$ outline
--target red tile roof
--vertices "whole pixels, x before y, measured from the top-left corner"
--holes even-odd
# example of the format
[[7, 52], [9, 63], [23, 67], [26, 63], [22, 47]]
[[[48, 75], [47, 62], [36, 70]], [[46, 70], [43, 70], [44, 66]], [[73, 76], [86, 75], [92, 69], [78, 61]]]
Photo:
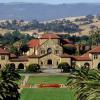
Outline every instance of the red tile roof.
[[10, 54], [7, 50], [1, 47], [0, 48], [0, 54], [8, 54], [6, 55]]
[[57, 39], [61, 38], [57, 35], [52, 33], [46, 33], [48, 34], [43, 34], [41, 38], [42, 39]]
[[65, 44], [62, 46], [70, 47], [74, 47], [75, 48], [77, 47], [73, 44]]
[[89, 52], [86, 53], [80, 56], [74, 56], [73, 58], [77, 61], [91, 61], [90, 57], [89, 56]]
[[32, 39], [32, 40], [28, 42], [28, 46], [31, 48], [34, 47], [39, 46], [39, 43], [40, 45], [39, 39]]
[[16, 58], [17, 56], [15, 54], [11, 53], [10, 56], [10, 58]]
[[13, 58], [9, 60], [12, 62], [27, 62], [28, 61], [28, 57], [26, 56], [20, 56], [17, 58]]
[[100, 46], [98, 46], [94, 48], [81, 56], [76, 56], [73, 58], [77, 61], [91, 61], [90, 56], [89, 58], [89, 53], [100, 53]]
[[27, 57], [31, 58], [39, 58], [41, 56], [33, 54]]
[[68, 39], [64, 39], [65, 42], [70, 44], [74, 43]]
[[84, 57], [88, 58], [89, 56], [89, 52], [88, 52], [84, 54], [80, 57]]
[[98, 46], [89, 51], [91, 53], [100, 53], [100, 46]]
[[77, 56], [73, 57], [75, 59], [73, 60], [80, 61], [90, 61], [92, 60], [88, 57], [82, 56]]

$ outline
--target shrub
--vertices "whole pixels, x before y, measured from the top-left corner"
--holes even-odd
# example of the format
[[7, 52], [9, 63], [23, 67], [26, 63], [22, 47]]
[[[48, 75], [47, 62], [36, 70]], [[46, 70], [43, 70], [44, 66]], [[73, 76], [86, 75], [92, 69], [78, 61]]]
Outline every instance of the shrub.
[[40, 65], [38, 64], [30, 64], [27, 69], [28, 72], [40, 72]]
[[89, 67], [84, 65], [84, 66], [81, 67], [81, 70], [88, 72], [90, 69]]
[[62, 72], [70, 72], [71, 67], [68, 63], [64, 62], [65, 63], [60, 63], [58, 66], [59, 70], [60, 68]]

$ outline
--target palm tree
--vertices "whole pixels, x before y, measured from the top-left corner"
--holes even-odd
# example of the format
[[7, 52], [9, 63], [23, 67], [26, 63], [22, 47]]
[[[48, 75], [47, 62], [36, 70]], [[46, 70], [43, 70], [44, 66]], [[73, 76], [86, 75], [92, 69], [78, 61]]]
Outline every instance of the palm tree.
[[9, 65], [6, 65], [6, 67], [1, 73], [0, 89], [0, 100], [19, 100], [20, 96], [19, 92], [18, 91], [19, 88], [15, 81], [15, 80], [19, 80], [20, 79], [20, 75], [15, 71], [15, 68]]
[[19, 89], [17, 84], [11, 81], [7, 81], [3, 80], [0, 82], [0, 100], [18, 100], [20, 96], [18, 90]]
[[67, 83], [68, 87], [75, 88], [76, 89], [76, 93], [75, 91], [77, 98], [77, 100], [100, 100], [100, 71], [93, 69], [89, 70], [85, 70], [81, 69], [82, 70], [77, 69], [79, 70], [76, 70], [76, 72], [71, 74], [71, 75], [68, 76], [68, 82]]

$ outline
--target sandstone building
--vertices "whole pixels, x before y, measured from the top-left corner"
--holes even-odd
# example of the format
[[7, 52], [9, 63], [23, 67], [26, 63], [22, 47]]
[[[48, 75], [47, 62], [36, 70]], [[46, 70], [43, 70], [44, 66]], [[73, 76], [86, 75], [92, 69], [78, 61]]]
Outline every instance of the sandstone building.
[[28, 45], [30, 49], [29, 50], [26, 54], [27, 55], [17, 57], [16, 55], [12, 54], [5, 49], [1, 47], [0, 48], [0, 68], [2, 68], [6, 65], [4, 64], [13, 64], [11, 63], [15, 64], [15, 67], [19, 69], [26, 69], [26, 66], [27, 68], [29, 64], [38, 64], [42, 67], [40, 68], [57, 68], [59, 63], [63, 62], [67, 62], [71, 67], [74, 62], [76, 65], [76, 66], [80, 67], [84, 65], [88, 65], [91, 68], [99, 68], [100, 70], [100, 46], [98, 46], [95, 48], [80, 56], [69, 55], [64, 53], [63, 46], [63, 41], [65, 44], [70, 42], [71, 41], [63, 40], [58, 36], [54, 34], [49, 33], [51, 34], [49, 34], [45, 34], [40, 38], [36, 39], [32, 39], [32, 40], [28, 42]]

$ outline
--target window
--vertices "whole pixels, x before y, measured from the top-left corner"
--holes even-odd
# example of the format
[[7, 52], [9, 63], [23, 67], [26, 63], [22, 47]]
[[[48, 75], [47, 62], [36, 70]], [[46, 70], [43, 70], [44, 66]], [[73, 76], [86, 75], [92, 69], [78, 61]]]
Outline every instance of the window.
[[0, 70], [1, 68], [1, 63], [0, 65]]
[[20, 63], [18, 66], [18, 69], [24, 69], [24, 64]]
[[43, 65], [43, 62], [41, 62], [41, 65]]
[[100, 70], [100, 62], [98, 65], [98, 69]]
[[57, 60], [57, 66], [59, 64]]
[[59, 50], [55, 50], [55, 54], [59, 54]]
[[5, 60], [5, 56], [2, 55], [1, 58], [1, 60]]
[[96, 54], [94, 54], [94, 59], [98, 59], [98, 55]]
[[50, 48], [48, 48], [47, 51], [47, 53], [52, 53], [52, 49]]
[[41, 54], [45, 54], [45, 50], [41, 50]]

